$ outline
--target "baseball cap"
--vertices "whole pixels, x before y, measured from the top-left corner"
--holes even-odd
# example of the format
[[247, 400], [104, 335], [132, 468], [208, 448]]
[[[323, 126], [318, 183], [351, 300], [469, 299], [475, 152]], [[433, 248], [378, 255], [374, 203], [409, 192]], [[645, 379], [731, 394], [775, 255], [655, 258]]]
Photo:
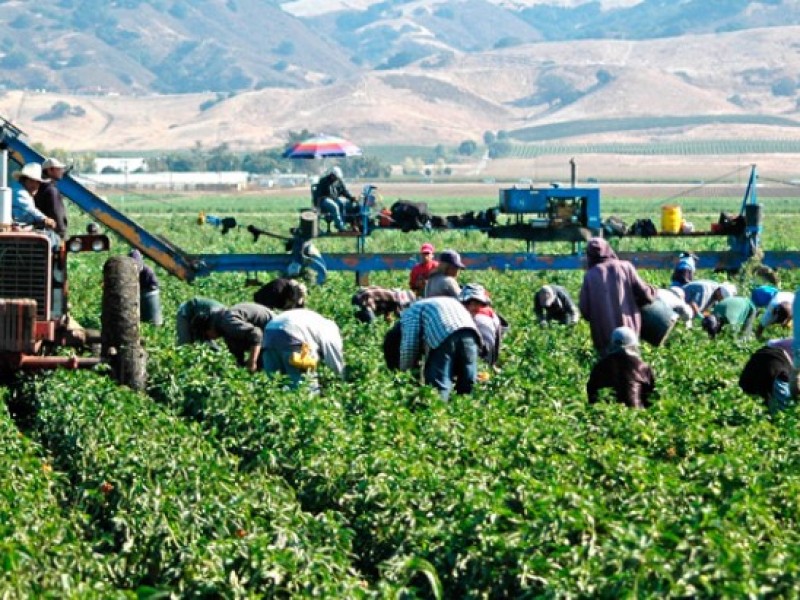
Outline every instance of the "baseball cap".
[[485, 289], [482, 285], [475, 283], [469, 283], [463, 287], [459, 295], [458, 299], [463, 303], [469, 302], [470, 300], [474, 300], [486, 305], [491, 305], [491, 301]]
[[451, 265], [456, 267], [460, 269], [465, 269], [466, 267], [463, 263], [459, 254], [459, 253], [452, 249], [448, 249], [441, 252], [439, 256], [439, 262], [442, 263]]
[[429, 243], [423, 243], [420, 249], [420, 253], [434, 253], [435, 251], [433, 244]]

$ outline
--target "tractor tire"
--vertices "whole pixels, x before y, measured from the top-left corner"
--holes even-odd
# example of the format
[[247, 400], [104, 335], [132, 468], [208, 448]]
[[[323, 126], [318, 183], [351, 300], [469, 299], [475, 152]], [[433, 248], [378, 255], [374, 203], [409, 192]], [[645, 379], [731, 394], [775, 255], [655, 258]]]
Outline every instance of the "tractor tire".
[[138, 269], [133, 258], [118, 256], [109, 259], [104, 266], [104, 282], [102, 302], [101, 328], [101, 358], [111, 367], [112, 377], [119, 383], [136, 390], [144, 389], [146, 382], [146, 354], [140, 343], [140, 329], [139, 324], [140, 312], [139, 277]]

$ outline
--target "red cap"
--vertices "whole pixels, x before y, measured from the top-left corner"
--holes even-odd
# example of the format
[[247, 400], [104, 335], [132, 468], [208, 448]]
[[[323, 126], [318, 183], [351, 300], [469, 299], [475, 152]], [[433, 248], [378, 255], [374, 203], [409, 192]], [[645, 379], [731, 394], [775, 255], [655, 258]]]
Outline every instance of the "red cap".
[[425, 243], [421, 246], [420, 251], [422, 253], [434, 253], [435, 249], [433, 245], [430, 243]]

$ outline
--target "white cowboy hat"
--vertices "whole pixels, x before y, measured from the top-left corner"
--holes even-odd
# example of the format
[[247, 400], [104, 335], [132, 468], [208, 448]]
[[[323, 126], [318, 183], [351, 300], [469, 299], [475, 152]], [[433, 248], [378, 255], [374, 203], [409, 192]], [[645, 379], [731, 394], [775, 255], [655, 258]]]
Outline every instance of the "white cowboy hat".
[[66, 168], [66, 165], [54, 157], [52, 157], [45, 160], [42, 164], [42, 169], [46, 170], [50, 168], [62, 168], [62, 169]]
[[14, 172], [12, 175], [13, 179], [18, 181], [23, 178], [30, 179], [34, 181], [40, 182], [44, 181], [42, 177], [42, 166], [38, 163], [27, 163], [18, 171]]

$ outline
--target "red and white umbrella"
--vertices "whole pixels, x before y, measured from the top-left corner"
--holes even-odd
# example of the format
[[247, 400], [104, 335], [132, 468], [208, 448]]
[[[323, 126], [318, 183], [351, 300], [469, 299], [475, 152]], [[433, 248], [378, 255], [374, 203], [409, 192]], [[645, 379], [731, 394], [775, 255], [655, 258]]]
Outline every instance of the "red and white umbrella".
[[361, 149], [351, 142], [343, 138], [321, 134], [293, 144], [284, 151], [283, 158], [296, 159], [322, 159], [330, 157], [339, 157], [358, 156], [362, 154]]

